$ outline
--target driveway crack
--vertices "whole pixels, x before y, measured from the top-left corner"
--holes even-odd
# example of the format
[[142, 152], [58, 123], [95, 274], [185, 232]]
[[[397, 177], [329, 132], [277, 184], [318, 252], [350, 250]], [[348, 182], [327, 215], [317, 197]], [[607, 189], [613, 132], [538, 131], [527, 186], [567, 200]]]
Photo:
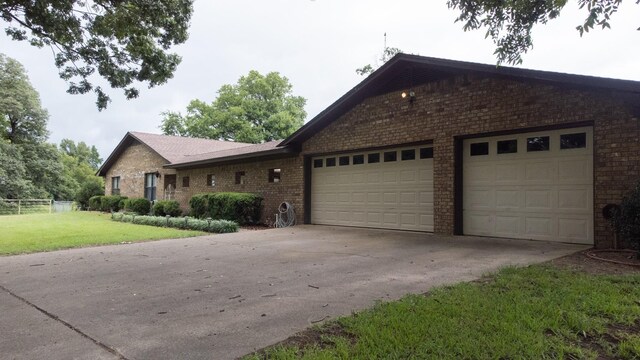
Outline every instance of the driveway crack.
[[75, 332], [81, 336], [91, 341], [99, 347], [116, 356], [121, 360], [129, 360], [117, 350], [106, 344], [96, 339], [85, 333], [76, 327], [52, 313], [38, 306], [26, 299], [16, 294], [2, 285], [0, 285], [0, 289], [4, 291], [13, 297], [17, 299], [40, 312], [46, 316], [63, 325]]

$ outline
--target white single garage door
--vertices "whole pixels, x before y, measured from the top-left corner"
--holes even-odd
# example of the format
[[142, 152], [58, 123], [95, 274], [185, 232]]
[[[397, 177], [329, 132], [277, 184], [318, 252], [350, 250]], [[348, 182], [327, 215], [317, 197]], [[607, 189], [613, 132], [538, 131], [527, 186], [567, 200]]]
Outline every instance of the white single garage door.
[[593, 139], [591, 127], [586, 127], [464, 140], [463, 146], [463, 234], [529, 239], [588, 244], [593, 244]]
[[390, 149], [316, 157], [312, 159], [311, 202], [311, 223], [316, 224], [352, 226], [421, 231], [433, 231], [433, 148], [429, 145]]

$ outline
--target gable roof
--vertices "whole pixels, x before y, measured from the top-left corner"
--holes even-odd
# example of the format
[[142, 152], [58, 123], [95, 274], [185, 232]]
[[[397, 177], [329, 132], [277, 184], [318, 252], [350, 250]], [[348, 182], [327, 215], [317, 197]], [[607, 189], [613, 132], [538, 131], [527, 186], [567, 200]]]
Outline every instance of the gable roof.
[[206, 139], [163, 135], [140, 132], [127, 132], [127, 133], [99, 169], [96, 175], [105, 176], [107, 171], [115, 162], [128, 146], [136, 142], [141, 143], [167, 161], [167, 163], [172, 163], [180, 160], [186, 156], [195, 155], [215, 151], [231, 149], [253, 145], [253, 144], [225, 141]]
[[244, 146], [194, 155], [187, 155], [178, 160], [164, 167], [177, 169], [214, 164], [252, 158], [256, 158], [293, 153], [295, 152], [292, 147], [279, 147], [281, 140], [274, 141], [258, 144], [252, 144]]
[[399, 53], [328, 107], [287, 138], [281, 142], [280, 146], [285, 146], [293, 144], [300, 144], [334, 121], [367, 98], [395, 91], [468, 73], [482, 74], [497, 77], [555, 84], [580, 88], [614, 90], [640, 95], [640, 81], [634, 81], [534, 70], [450, 60]]

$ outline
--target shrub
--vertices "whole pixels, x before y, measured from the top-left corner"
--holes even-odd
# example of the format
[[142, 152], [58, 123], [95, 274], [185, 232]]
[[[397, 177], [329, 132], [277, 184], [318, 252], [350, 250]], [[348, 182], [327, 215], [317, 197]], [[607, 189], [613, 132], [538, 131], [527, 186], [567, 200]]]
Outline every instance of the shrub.
[[124, 214], [120, 213], [121, 214], [114, 214], [112, 218], [115, 221], [125, 222], [143, 225], [165, 227], [169, 227], [181, 229], [196, 230], [214, 233], [225, 233], [236, 232], [238, 229], [238, 224], [232, 221], [222, 220], [213, 220], [209, 221], [185, 217], [183, 218], [164, 218], [156, 216], [145, 216]]
[[100, 211], [102, 208], [102, 201], [103, 195], [97, 195], [89, 198], [88, 203], [89, 209], [95, 211]]
[[148, 199], [144, 198], [131, 198], [124, 201], [124, 207], [126, 211], [130, 211], [140, 215], [145, 215], [149, 214], [151, 207], [151, 203]]
[[191, 214], [193, 217], [202, 218], [207, 217], [208, 199], [209, 193], [202, 194], [197, 194], [192, 197], [189, 201], [189, 205], [191, 210]]
[[259, 195], [248, 193], [220, 192], [216, 193], [198, 194], [193, 196], [190, 201], [193, 216], [200, 218], [210, 217], [214, 219], [221, 219], [234, 221], [242, 225], [249, 224], [254, 224], [258, 222], [260, 218], [261, 207], [263, 198]]
[[164, 216], [169, 215], [173, 217], [179, 217], [182, 213], [178, 202], [174, 200], [158, 200], [153, 206], [153, 214], [156, 216]]
[[18, 212], [18, 206], [16, 203], [12, 202], [7, 202], [0, 199], [0, 215], [11, 214], [17, 214]]
[[90, 209], [89, 200], [92, 197], [100, 195], [104, 195], [104, 186], [100, 182], [92, 181], [88, 181], [82, 184], [75, 197], [75, 201], [77, 202], [78, 206], [81, 210], [85, 210]]
[[114, 195], [108, 196], [102, 196], [100, 204], [100, 210], [106, 212], [111, 212], [109, 211], [117, 212], [124, 207], [124, 201], [128, 198], [124, 196]]
[[640, 182], [638, 182], [633, 190], [622, 199], [619, 210], [614, 213], [613, 215], [614, 226], [625, 241], [627, 245], [639, 251], [640, 247]]

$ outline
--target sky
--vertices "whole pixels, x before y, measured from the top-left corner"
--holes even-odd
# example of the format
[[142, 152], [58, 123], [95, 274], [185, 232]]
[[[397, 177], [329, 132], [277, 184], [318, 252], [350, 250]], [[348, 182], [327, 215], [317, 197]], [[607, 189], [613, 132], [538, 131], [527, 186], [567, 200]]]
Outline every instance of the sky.
[[[111, 102], [106, 110], [97, 111], [94, 94], [70, 95], [66, 93], [67, 84], [59, 78], [50, 50], [34, 48], [23, 42], [13, 42], [0, 32], [0, 52], [21, 62], [27, 70], [31, 83], [40, 94], [42, 103], [49, 113], [50, 142], [59, 143], [61, 139], [66, 138], [96, 146], [105, 159], [128, 131], [160, 133], [161, 113], [165, 111], [183, 111], [193, 98], [211, 103], [221, 85], [233, 83], [253, 69], [264, 73], [276, 71], [288, 78], [293, 86], [293, 94], [307, 98], [308, 121], [364, 79], [355, 73], [355, 69], [369, 63], [375, 64], [384, 47], [384, 34], [387, 33], [387, 46], [399, 48], [406, 53], [464, 61], [496, 64], [492, 39], [484, 39], [484, 31], [463, 32], [461, 23], [455, 23], [456, 12], [447, 8], [446, 0], [349, 0], [220, 0], [216, 1], [196, 0], [187, 42], [171, 49], [182, 57], [182, 62], [172, 79], [162, 86], [151, 89], [142, 84], [140, 98], [126, 101], [120, 90], [110, 89]], [[571, 0], [559, 18], [533, 29], [534, 48], [524, 56], [523, 68], [633, 80], [640, 81], [640, 30], [640, 7], [633, 1], [623, 2], [618, 13], [612, 18], [612, 30], [594, 30], [581, 38], [575, 28], [586, 17], [586, 11], [577, 9], [577, 0]]]

